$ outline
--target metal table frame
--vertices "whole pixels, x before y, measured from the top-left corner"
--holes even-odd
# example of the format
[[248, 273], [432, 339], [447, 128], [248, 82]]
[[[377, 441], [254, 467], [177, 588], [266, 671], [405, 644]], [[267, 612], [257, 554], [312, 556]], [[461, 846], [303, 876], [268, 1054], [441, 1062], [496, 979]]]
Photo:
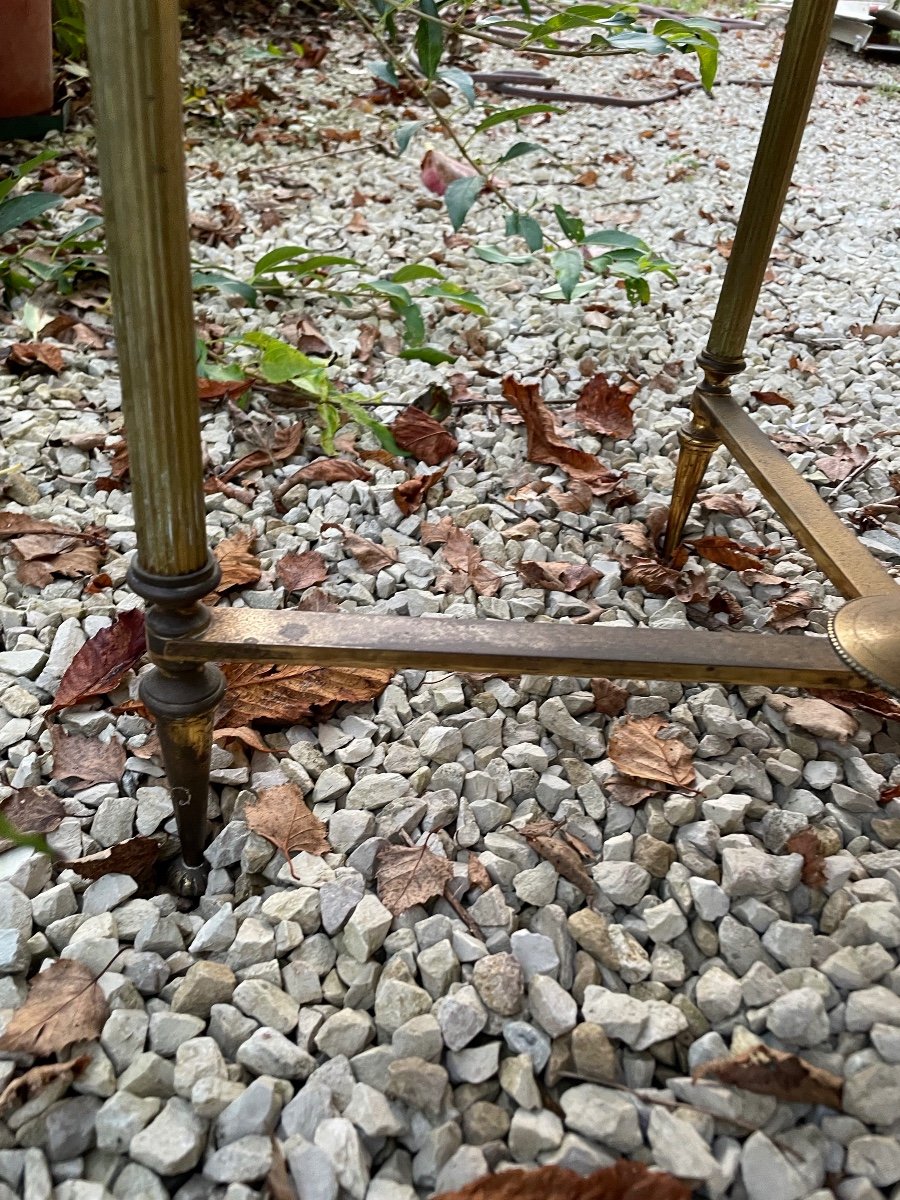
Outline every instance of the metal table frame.
[[198, 896], [205, 887], [208, 781], [214, 714], [225, 687], [216, 661], [382, 665], [510, 674], [529, 673], [846, 688], [878, 685], [900, 695], [900, 596], [895, 582], [731, 397], [730, 380], [744, 369], [743, 352], [813, 96], [835, 7], [834, 0], [798, 0], [794, 3], [757, 152], [707, 345], [697, 360], [703, 375], [692, 396], [692, 421], [683, 429], [665, 545], [667, 555], [677, 548], [711, 455], [719, 443], [726, 446], [848, 602], [833, 619], [829, 637], [588, 627], [565, 623], [469, 622], [242, 609], [210, 609], [201, 603], [220, 577], [206, 537], [188, 235], [178, 45], [178, 0], [86, 0], [100, 165], [138, 545], [129, 584], [147, 603], [148, 648], [155, 667], [141, 681], [141, 697], [156, 720], [182, 847], [171, 881], [177, 893]]

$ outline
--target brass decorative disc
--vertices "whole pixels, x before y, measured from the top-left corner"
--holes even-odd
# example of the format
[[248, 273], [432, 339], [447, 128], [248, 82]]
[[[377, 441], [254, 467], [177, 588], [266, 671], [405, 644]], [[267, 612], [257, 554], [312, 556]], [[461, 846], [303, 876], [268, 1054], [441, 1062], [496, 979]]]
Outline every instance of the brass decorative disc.
[[862, 597], [848, 602], [829, 621], [829, 638], [836, 651], [845, 662], [874, 684], [894, 696], [900, 698], [900, 588], [893, 593]]

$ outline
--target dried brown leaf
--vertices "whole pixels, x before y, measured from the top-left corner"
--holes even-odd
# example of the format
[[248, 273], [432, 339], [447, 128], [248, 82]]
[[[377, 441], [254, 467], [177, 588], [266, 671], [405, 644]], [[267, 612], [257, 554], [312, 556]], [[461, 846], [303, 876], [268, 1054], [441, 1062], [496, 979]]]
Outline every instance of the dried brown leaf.
[[[67, 539], [82, 541], [103, 547], [106, 543], [106, 531], [99, 527], [91, 526], [82, 531], [47, 521], [33, 519], [26, 514], [13, 512], [2, 512], [0, 516], [0, 538], [18, 538], [31, 535], [46, 536], [56, 536]], [[52, 554], [66, 547], [62, 545], [51, 548], [48, 552]]]
[[91, 971], [82, 963], [72, 959], [60, 959], [32, 978], [25, 1003], [15, 1011], [0, 1040], [0, 1050], [42, 1056], [51, 1055], [78, 1041], [89, 1041], [98, 1038], [109, 1013], [107, 1002]]
[[276, 573], [285, 586], [288, 592], [297, 592], [322, 582], [328, 577], [328, 565], [320, 553], [311, 550], [298, 554], [286, 554], [277, 562]]
[[542, 401], [539, 384], [522, 384], [512, 376], [507, 376], [502, 383], [502, 395], [513, 404], [525, 423], [528, 443], [527, 456], [530, 461], [561, 467], [571, 478], [586, 483], [596, 495], [611, 493], [621, 477], [594, 456], [567, 444], [560, 437], [553, 415]]
[[810, 593], [804, 589], [797, 588], [787, 593], [772, 603], [768, 624], [775, 628], [780, 633], [792, 628], [806, 628], [809, 623], [807, 618], [815, 603], [814, 599]]
[[442, 894], [453, 875], [453, 864], [447, 859], [434, 854], [427, 846], [405, 846], [385, 845], [378, 853], [376, 860], [376, 876], [379, 899], [394, 915], [398, 915], [417, 905], [424, 904]]
[[262, 575], [261, 561], [251, 552], [255, 542], [254, 535], [239, 531], [218, 543], [213, 551], [221, 569], [221, 578], [213, 592], [206, 599], [206, 603], [213, 604], [225, 593], [234, 588], [252, 585], [259, 581]]
[[693, 788], [696, 779], [690, 749], [675, 737], [664, 739], [658, 735], [669, 724], [657, 714], [645, 717], [626, 717], [611, 734], [608, 744], [608, 757], [620, 772], [640, 780], [655, 780], [675, 788]]
[[292, 473], [285, 485], [280, 485], [280, 490], [285, 491], [300, 483], [330, 483], [348, 481], [357, 481], [370, 482], [374, 476], [369, 471], [360, 465], [347, 459], [320, 458]]
[[784, 1102], [826, 1106], [841, 1112], [844, 1080], [831, 1072], [810, 1063], [796, 1055], [772, 1048], [764, 1044], [759, 1044], [733, 1058], [716, 1059], [702, 1064], [693, 1072], [694, 1079], [712, 1079], [741, 1088], [752, 1093], [773, 1096]]
[[450, 572], [439, 575], [435, 581], [435, 588], [459, 595], [472, 586], [478, 595], [485, 596], [495, 595], [502, 585], [502, 578], [491, 570], [483, 561], [480, 551], [467, 530], [452, 525], [448, 530], [443, 549], [444, 560], [450, 568]]
[[868, 453], [862, 446], [858, 445], [851, 448], [842, 442], [829, 447], [832, 453], [819, 456], [815, 460], [815, 465], [825, 476], [830, 482], [840, 482], [849, 476], [855, 469], [863, 464], [868, 459]]
[[436, 547], [445, 544], [450, 533], [455, 527], [452, 517], [446, 516], [435, 522], [423, 521], [420, 526], [420, 542], [427, 547]]
[[60, 869], [69, 869], [84, 878], [95, 880], [112, 873], [129, 875], [136, 880], [149, 880], [160, 851], [160, 843], [154, 838], [141, 835], [116, 844], [107, 849], [75, 860], [61, 861], [57, 864]]
[[300, 1200], [288, 1171], [287, 1162], [280, 1142], [274, 1136], [270, 1138], [272, 1150], [272, 1163], [265, 1181], [266, 1194], [267, 1200]]
[[295, 784], [289, 783], [284, 785], [260, 790], [256, 804], [246, 808], [246, 819], [250, 828], [281, 851], [289, 863], [293, 855], [302, 852], [320, 856], [330, 852], [332, 848], [326, 836], [326, 825], [306, 805], [299, 787]]
[[605, 790], [613, 801], [627, 807], [635, 807], [651, 796], [661, 794], [661, 785], [652, 786], [642, 781], [625, 775], [616, 775], [607, 779], [604, 785]]
[[394, 548], [375, 543], [348, 530], [344, 534], [344, 544], [359, 564], [363, 571], [374, 574], [398, 561], [398, 551]]
[[667, 1173], [650, 1169], [642, 1163], [619, 1160], [609, 1166], [600, 1168], [584, 1178], [568, 1168], [557, 1166], [546, 1166], [535, 1169], [510, 1169], [472, 1182], [460, 1189], [435, 1196], [433, 1200], [691, 1200], [691, 1187]]
[[551, 500], [560, 511], [567, 511], [582, 515], [590, 511], [593, 500], [590, 488], [587, 484], [573, 480], [566, 491], [562, 491], [554, 486], [550, 487], [547, 492], [547, 499]]
[[239, 727], [259, 721], [280, 724], [295, 724], [313, 715], [322, 716], [329, 714], [341, 703], [362, 703], [372, 700], [384, 690], [393, 675], [392, 669], [360, 667], [326, 667], [294, 664], [278, 667], [267, 663], [228, 663], [223, 665], [227, 689], [217, 723], [227, 727]]
[[708, 511], [724, 513], [728, 515], [742, 517], [748, 515], [755, 507], [754, 502], [743, 497], [730, 493], [707, 493], [698, 497], [700, 506]]
[[65, 1062], [55, 1062], [33, 1067], [20, 1076], [12, 1080], [0, 1093], [0, 1116], [4, 1115], [14, 1105], [26, 1103], [36, 1097], [51, 1083], [65, 1079], [66, 1083], [70, 1082], [91, 1062], [90, 1055], [82, 1055]]
[[554, 867], [560, 875], [579, 889], [589, 901], [594, 898], [596, 887], [589, 873], [585, 870], [580, 856], [573, 846], [559, 839], [546, 830], [548, 823], [554, 831], [557, 827], [554, 823], [535, 822], [524, 825], [518, 832], [527, 840], [532, 849]]
[[652, 593], [664, 596], [674, 596], [686, 604], [697, 603], [706, 599], [708, 594], [708, 581], [705, 575], [682, 571], [666, 566], [653, 558], [633, 558], [623, 564], [622, 579], [625, 585], [640, 587]]
[[220, 482], [225, 483], [252, 470], [273, 466], [292, 457], [297, 453], [303, 437], [304, 429], [302, 422], [297, 422], [289, 426], [277, 428], [273, 435], [269, 446], [252, 451], [225, 469], [218, 477]]
[[766, 406], [784, 406], [790, 409], [794, 409], [795, 405], [793, 400], [774, 391], [751, 391], [750, 395], [759, 403]]
[[618, 439], [631, 437], [634, 431], [634, 419], [630, 401], [638, 390], [638, 385], [628, 380], [620, 384], [612, 383], [603, 373], [597, 373], [583, 388], [576, 403], [575, 417], [584, 428], [593, 432]]
[[271, 749], [265, 742], [258, 732], [246, 726], [241, 727], [227, 727], [215, 729], [213, 735], [213, 741], [223, 741], [234, 740], [251, 749], [264, 753], [271, 753]]
[[125, 746], [122, 742], [114, 739], [104, 742], [97, 738], [69, 736], [57, 725], [53, 725], [50, 730], [53, 756], [52, 778], [57, 780], [74, 779], [92, 785], [104, 782], [118, 782], [124, 773], [126, 758]]
[[856, 336], [861, 337], [877, 336], [883, 338], [890, 338], [900, 336], [900, 323], [889, 323], [878, 322], [867, 324], [854, 323], [850, 328], [850, 332]]
[[467, 874], [470, 885], [484, 891], [489, 890], [492, 886], [492, 880], [483, 864], [477, 856], [470, 851], [467, 862]]
[[865, 690], [823, 690], [818, 693], [819, 697], [830, 704], [851, 712], [859, 710], [869, 712], [886, 720], [900, 721], [900, 702], [879, 689]]
[[768, 556], [770, 552], [768, 547], [744, 545], [724, 536], [709, 536], [691, 540], [687, 544], [699, 557], [736, 571], [749, 570], [758, 570], [761, 565], [760, 559]]
[[310, 612], [339, 612], [339, 605], [334, 597], [319, 587], [313, 587], [306, 590], [294, 606], [297, 611]]
[[251, 380], [221, 381], [204, 378], [198, 378], [197, 383], [198, 397], [201, 402], [207, 402], [211, 403], [225, 398], [236, 400], [247, 392], [251, 386]]
[[624, 710], [630, 694], [627, 689], [616, 682], [606, 678], [595, 678], [590, 681], [594, 700], [594, 711], [613, 717], [619, 716]]
[[35, 373], [41, 371], [57, 375], [65, 368], [62, 353], [58, 347], [42, 342], [14, 343], [10, 348], [5, 361], [6, 368], [13, 374]]
[[64, 673], [49, 712], [54, 712], [105, 694], [113, 690], [145, 654], [146, 644], [143, 611], [131, 608], [115, 619], [111, 626], [100, 630], [81, 647]]
[[809, 888], [822, 889], [827, 881], [824, 862], [824, 856], [819, 838], [813, 828], [807, 827], [796, 832], [787, 840], [786, 847], [789, 852], [801, 854], [804, 860], [801, 875], [802, 882]]
[[[66, 809], [60, 798], [45, 788], [28, 788], [18, 790], [0, 802], [0, 813], [22, 834], [43, 834], [57, 829], [66, 815]], [[16, 844], [9, 839], [1, 838], [0, 843], [0, 851], [4, 851]]]
[[444, 467], [433, 473], [426, 475], [413, 477], [396, 486], [393, 490], [393, 499], [405, 517], [419, 510], [429, 490], [444, 478], [447, 468]]
[[526, 586], [536, 587], [573, 594], [583, 589], [593, 588], [602, 577], [601, 573], [586, 563], [578, 564], [532, 560], [524, 560], [519, 562], [517, 570]]
[[439, 421], [415, 405], [410, 405], [402, 411], [390, 428], [397, 443], [401, 448], [409, 451], [419, 460], [431, 466], [438, 465], [455, 452], [458, 446], [457, 439], [450, 434]]

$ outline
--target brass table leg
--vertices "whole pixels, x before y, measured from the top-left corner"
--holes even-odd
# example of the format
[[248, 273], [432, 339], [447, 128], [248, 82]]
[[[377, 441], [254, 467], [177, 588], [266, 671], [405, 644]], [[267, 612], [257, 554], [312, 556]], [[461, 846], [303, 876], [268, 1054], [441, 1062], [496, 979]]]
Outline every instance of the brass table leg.
[[[165, 767], [172, 792], [183, 855], [173, 869], [172, 884], [181, 894], [195, 896], [203, 892], [209, 763], [213, 713], [224, 688], [219, 669], [178, 659], [178, 639], [200, 635], [210, 616], [200, 601], [216, 584], [220, 569], [207, 550], [191, 289], [178, 50], [179, 0], [87, 0], [86, 13], [101, 176], [138, 549], [128, 577], [132, 588], [147, 601], [148, 643], [155, 666], [142, 682], [141, 696], [157, 720]], [[175, 651], [162, 659], [153, 650], [161, 637], [175, 641]]]
[[671, 557], [679, 545], [687, 518], [718, 440], [698, 401], [704, 396], [731, 397], [726, 380], [744, 369], [743, 355], [750, 324], [753, 317], [819, 75], [835, 7], [833, 0], [794, 0], [762, 132], [706, 348], [697, 361], [705, 375], [692, 399], [693, 419], [680, 436], [680, 450], [664, 547], [665, 556]]

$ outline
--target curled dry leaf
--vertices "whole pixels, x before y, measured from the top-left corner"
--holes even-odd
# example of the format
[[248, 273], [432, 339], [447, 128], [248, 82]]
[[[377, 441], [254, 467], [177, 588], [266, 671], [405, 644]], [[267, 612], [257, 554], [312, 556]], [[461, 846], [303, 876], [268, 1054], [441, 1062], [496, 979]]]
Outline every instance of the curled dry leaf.
[[877, 322], [868, 324], [855, 323], [850, 326], [850, 332], [858, 337], [864, 337], [875, 336], [883, 338], [890, 338], [900, 336], [900, 323], [881, 323]]
[[457, 450], [458, 444], [457, 439], [450, 434], [439, 421], [416, 405], [410, 405], [403, 410], [390, 427], [397, 445], [415, 455], [416, 459], [431, 466], [437, 466]]
[[433, 193], [443, 197], [449, 184], [456, 180], [475, 176], [478, 172], [467, 163], [455, 159], [439, 150], [428, 149], [422, 159], [420, 165], [421, 179], [424, 186]]
[[271, 749], [265, 742], [258, 732], [246, 726], [241, 727], [228, 727], [215, 729], [213, 733], [213, 740], [224, 742], [230, 740], [237, 741], [248, 748], [264, 753], [271, 753]]
[[776, 693], [769, 696], [766, 701], [769, 706], [779, 712], [788, 728], [798, 727], [818, 737], [833, 738], [842, 743], [847, 743], [855, 734], [859, 727], [858, 722], [844, 710], [820, 698], [808, 697], [788, 697]]
[[760, 559], [770, 556], [770, 547], [744, 545], [724, 536], [709, 536], [691, 540], [688, 544], [699, 557], [736, 571], [751, 570], [758, 570], [761, 564]]
[[130, 609], [118, 616], [109, 627], [100, 630], [81, 647], [64, 673], [49, 711], [51, 713], [106, 694], [115, 688], [144, 655], [146, 648], [144, 613], [139, 609]]
[[53, 580], [54, 576], [61, 576], [69, 578], [80, 578], [97, 573], [103, 557], [102, 551], [97, 547], [81, 545], [61, 553], [18, 563], [16, 571], [17, 579], [27, 586], [47, 587]]
[[4, 364], [12, 374], [48, 373], [57, 375], [65, 368], [62, 353], [58, 347], [42, 342], [16, 343], [11, 345]]
[[221, 578], [215, 589], [204, 601], [208, 604], [213, 604], [224, 594], [233, 588], [252, 585], [259, 581], [262, 575], [260, 560], [252, 552], [255, 541], [254, 535], [239, 531], [218, 543], [214, 550], [214, 555], [220, 566]]
[[540, 588], [573, 594], [583, 589], [593, 588], [602, 577], [602, 573], [585, 563], [578, 564], [532, 560], [519, 561], [517, 569], [520, 576], [527, 586]]
[[690, 749], [675, 737], [663, 739], [658, 735], [669, 724], [657, 714], [645, 717], [626, 717], [611, 734], [608, 745], [608, 756], [619, 771], [628, 776], [641, 780], [655, 780], [675, 788], [693, 788], [696, 778]]
[[455, 594], [461, 594], [472, 586], [478, 595], [485, 596], [495, 595], [502, 585], [502, 578], [485, 564], [479, 550], [468, 531], [452, 525], [447, 532], [443, 550], [444, 559], [451, 570], [438, 576], [434, 587]]
[[767, 406], [782, 406], [792, 409], [795, 407], [795, 402], [790, 398], [773, 391], [751, 391], [750, 396], [760, 404]]
[[[347, 529], [343, 535], [343, 542], [347, 549], [358, 562], [363, 571], [374, 574], [398, 561], [398, 551], [393, 547], [388, 547], [371, 541]], [[339, 526], [323, 526], [323, 528], [343, 528]]]
[[234, 728], [249, 725], [256, 721], [291, 725], [310, 717], [329, 715], [340, 703], [364, 703], [381, 694], [393, 675], [392, 669], [360, 667], [327, 667], [304, 665], [275, 666], [267, 663], [228, 663], [223, 665], [227, 688], [217, 724]]
[[444, 467], [433, 473], [426, 475], [413, 477], [396, 486], [393, 490], [393, 499], [405, 517], [419, 510], [424, 501], [428, 491], [444, 478], [447, 468]]
[[508, 375], [502, 383], [502, 395], [513, 404], [525, 423], [527, 438], [527, 456], [530, 461], [561, 467], [572, 479], [588, 484], [594, 494], [602, 495], [612, 492], [621, 477], [593, 455], [569, 445], [561, 439], [553, 415], [542, 401], [539, 384], [524, 384]]
[[633, 558], [623, 564], [622, 581], [628, 586], [640, 587], [652, 593], [664, 596], [674, 596], [685, 604], [699, 603], [706, 599], [708, 594], [708, 581], [705, 575], [682, 571], [666, 566], [655, 559], [647, 558]]
[[591, 682], [591, 688], [594, 699], [594, 711], [612, 717], [619, 716], [624, 710], [630, 694], [627, 689], [614, 681], [606, 678], [593, 678]]
[[753, 501], [731, 493], [706, 493], [698, 498], [700, 506], [710, 512], [721, 512], [728, 515], [741, 517], [749, 514], [754, 509], [755, 505]]
[[492, 885], [492, 881], [485, 867], [478, 857], [470, 851], [467, 862], [467, 874], [470, 885], [484, 891], [489, 890]]
[[815, 602], [811, 594], [804, 589], [797, 588], [792, 590], [772, 603], [768, 624], [774, 628], [780, 633], [792, 628], [806, 628], [809, 624], [808, 615], [814, 606]]
[[527, 824], [518, 831], [525, 838], [532, 849], [554, 867], [560, 875], [579, 889], [589, 901], [593, 900], [596, 890], [594, 882], [590, 875], [585, 869], [578, 851], [571, 845], [554, 836], [557, 827], [554, 822], [542, 821]]
[[665, 1172], [653, 1170], [641, 1163], [619, 1160], [609, 1166], [600, 1168], [584, 1178], [566, 1167], [546, 1166], [535, 1169], [511, 1169], [473, 1181], [457, 1191], [441, 1193], [433, 1200], [690, 1200], [692, 1189], [682, 1181]]
[[761, 1043], [733, 1058], [716, 1059], [702, 1064], [693, 1072], [694, 1079], [712, 1079], [758, 1094], [773, 1096], [784, 1102], [826, 1106], [841, 1112], [844, 1080], [831, 1072], [810, 1063], [794, 1054], [775, 1049]]
[[612, 383], [603, 373], [597, 373], [583, 388], [576, 403], [575, 418], [586, 430], [618, 439], [631, 437], [634, 431], [634, 421], [631, 405], [632, 398], [639, 389], [638, 385], [630, 380], [618, 384]]
[[315, 855], [323, 855], [331, 851], [331, 846], [327, 838], [325, 825], [306, 805], [299, 787], [295, 784], [289, 783], [284, 785], [260, 790], [256, 804], [246, 808], [246, 819], [250, 828], [281, 851], [290, 864], [292, 856], [303, 851]]
[[453, 876], [453, 864], [447, 859], [439, 856], [424, 846], [405, 846], [385, 845], [378, 853], [376, 860], [376, 879], [379, 899], [393, 915], [398, 915], [417, 905], [424, 904], [443, 893], [447, 884]]
[[900, 702], [879, 689], [874, 688], [870, 691], [852, 690], [824, 690], [819, 693], [820, 698], [832, 705], [852, 712], [858, 710], [867, 711], [886, 720], [900, 721]]
[[822, 889], [827, 881], [824, 859], [826, 854], [815, 828], [808, 827], [798, 831], [787, 840], [786, 847], [788, 853], [800, 853], [804, 859], [801, 874], [802, 882], [809, 888]]
[[51, 1083], [68, 1085], [91, 1061], [90, 1055], [82, 1055], [65, 1062], [57, 1062], [33, 1067], [9, 1083], [0, 1094], [0, 1116], [4, 1115], [12, 1106], [24, 1104], [36, 1097]]
[[51, 1055], [78, 1041], [90, 1041], [98, 1038], [109, 1013], [107, 1002], [91, 971], [82, 963], [72, 959], [60, 959], [31, 979], [25, 1003], [15, 1011], [0, 1040], [0, 1050], [41, 1056]]
[[60, 870], [70, 869], [83, 878], [95, 880], [112, 873], [129, 875], [136, 880], [147, 880], [151, 876], [160, 852], [160, 843], [154, 838], [141, 835], [116, 844], [105, 850], [74, 860], [60, 861], [57, 865]]
[[566, 491], [562, 491], [555, 486], [551, 486], [546, 493], [547, 499], [553, 502], [560, 511], [567, 511], [582, 515], [590, 511], [592, 503], [592, 493], [590, 487], [581, 481], [572, 480]]
[[198, 397], [201, 402], [207, 402], [211, 403], [225, 398], [236, 400], [247, 392], [251, 386], [251, 380], [221, 381], [204, 378], [198, 378], [197, 383]]
[[123, 743], [115, 738], [105, 742], [99, 739], [68, 735], [57, 725], [53, 725], [50, 730], [53, 756], [52, 778], [58, 780], [73, 779], [82, 781], [90, 785], [106, 782], [118, 782], [124, 772], [126, 760], [126, 751]]
[[298, 554], [286, 554], [276, 564], [276, 574], [284, 584], [288, 592], [300, 591], [322, 582], [327, 578], [328, 570], [327, 563], [320, 553], [311, 550]]
[[304, 429], [302, 422], [297, 422], [289, 426], [278, 427], [273, 435], [269, 446], [252, 451], [235, 462], [218, 475], [219, 482], [225, 483], [252, 470], [273, 466], [292, 457], [297, 453], [303, 437]]
[[292, 473], [288, 480], [278, 488], [282, 493], [301, 483], [329, 483], [349, 481], [358, 481], [369, 482], [373, 478], [370, 471], [358, 464], [346, 459], [320, 458]]
[[709, 598], [709, 611], [714, 614], [724, 615], [729, 625], [738, 625], [743, 618], [743, 610], [735, 595], [727, 589], [720, 589]]
[[825, 476], [831, 482], [839, 482], [847, 478], [850, 474], [867, 461], [869, 455], [863, 447], [858, 445], [851, 448], [842, 442], [829, 447], [833, 453], [819, 456], [815, 461], [815, 465]]
[[[45, 788], [28, 788], [19, 790], [0, 802], [0, 816], [10, 823], [18, 833], [26, 835], [41, 835], [57, 829], [66, 815], [65, 806], [59, 797]], [[8, 838], [0, 838], [0, 851], [4, 851], [17, 844]]]

